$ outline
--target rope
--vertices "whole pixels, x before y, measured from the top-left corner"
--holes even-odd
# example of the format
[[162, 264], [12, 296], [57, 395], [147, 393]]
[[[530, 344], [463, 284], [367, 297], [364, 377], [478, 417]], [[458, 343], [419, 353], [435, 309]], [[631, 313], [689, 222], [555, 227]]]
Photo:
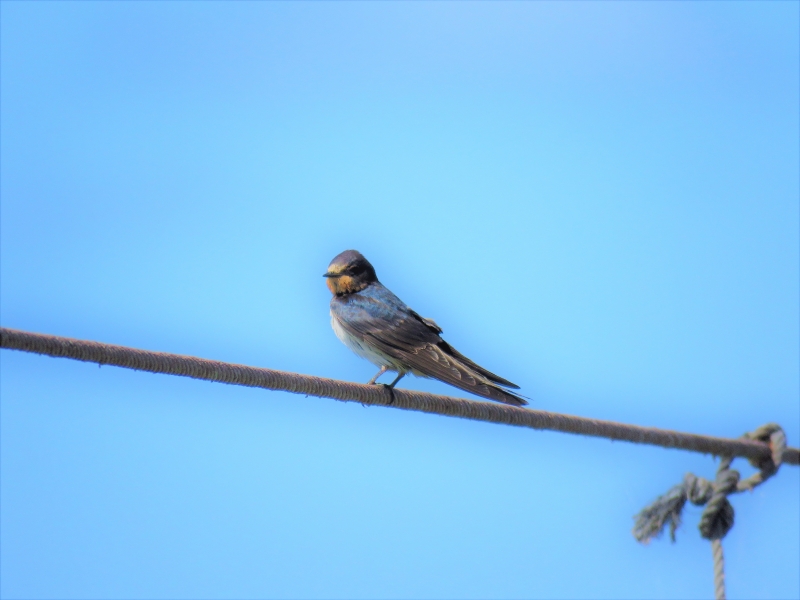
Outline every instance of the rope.
[[[800, 449], [787, 447], [786, 437], [780, 426], [773, 424], [763, 426], [737, 440], [663, 430], [438, 395], [366, 385], [172, 354], [148, 351], [101, 343], [0, 328], [0, 347], [41, 354], [158, 373], [177, 375], [217, 382], [269, 389], [383, 406], [483, 421], [655, 445], [723, 456], [714, 482], [687, 472], [682, 483], [672, 488], [637, 515], [633, 533], [638, 541], [647, 543], [661, 534], [668, 524], [673, 543], [686, 501], [705, 506], [698, 526], [702, 536], [711, 541], [714, 564], [715, 598], [725, 600], [723, 538], [733, 526], [735, 513], [727, 495], [753, 489], [774, 475], [782, 463], [800, 465]], [[730, 467], [734, 457], [746, 457], [759, 471], [745, 480]]]
[[725, 600], [724, 569], [724, 557], [721, 541], [734, 525], [734, 509], [728, 498], [730, 494], [753, 490], [775, 474], [785, 458], [786, 440], [785, 434], [779, 425], [769, 423], [741, 437], [745, 439], [756, 440], [767, 443], [771, 455], [749, 461], [759, 470], [753, 475], [741, 481], [739, 472], [730, 468], [733, 460], [733, 456], [726, 456], [721, 460], [714, 482], [687, 472], [681, 484], [675, 486], [644, 509], [636, 517], [633, 534], [638, 541], [645, 544], [661, 534], [669, 524], [671, 540], [675, 542], [675, 532], [681, 522], [681, 514], [687, 500], [699, 506], [705, 505], [698, 527], [702, 537], [711, 541], [714, 567], [715, 596], [717, 600]]
[[[758, 464], [767, 464], [772, 461], [773, 449], [760, 438], [730, 439], [671, 431], [515, 407], [496, 403], [477, 401], [399, 389], [389, 390], [383, 386], [366, 385], [172, 354], [141, 350], [128, 347], [0, 328], [0, 347], [41, 354], [158, 373], [177, 375], [217, 382], [284, 391], [345, 401], [356, 401], [366, 405], [377, 405], [481, 421], [598, 437], [717, 455], [745, 457]], [[784, 464], [800, 465], [800, 449], [785, 447], [785, 437], [780, 459]]]
[[724, 555], [721, 540], [712, 540], [712, 553], [714, 564], [714, 574], [715, 596], [716, 600], [726, 600], [724, 569]]

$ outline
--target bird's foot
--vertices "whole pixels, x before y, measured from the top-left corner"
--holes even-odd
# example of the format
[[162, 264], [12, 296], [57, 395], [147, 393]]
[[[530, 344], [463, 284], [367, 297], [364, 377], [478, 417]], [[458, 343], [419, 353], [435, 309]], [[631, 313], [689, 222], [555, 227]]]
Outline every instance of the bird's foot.
[[389, 405], [393, 405], [395, 400], [394, 391], [394, 384], [379, 384], [381, 385], [387, 390], [388, 390], [390, 396]]

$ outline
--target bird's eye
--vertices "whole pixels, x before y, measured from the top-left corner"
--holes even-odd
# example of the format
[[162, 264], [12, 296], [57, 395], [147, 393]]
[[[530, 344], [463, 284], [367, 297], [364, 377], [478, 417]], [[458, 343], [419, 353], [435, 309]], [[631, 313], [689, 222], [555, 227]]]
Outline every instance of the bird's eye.
[[363, 267], [360, 265], [351, 265], [347, 270], [349, 274], [354, 275], [363, 272]]

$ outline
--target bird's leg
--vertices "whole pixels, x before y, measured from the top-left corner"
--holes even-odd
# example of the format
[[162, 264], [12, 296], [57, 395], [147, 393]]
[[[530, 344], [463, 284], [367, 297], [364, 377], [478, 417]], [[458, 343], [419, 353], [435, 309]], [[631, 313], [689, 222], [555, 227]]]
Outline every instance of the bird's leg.
[[382, 366], [379, 371], [366, 385], [370, 385], [375, 384], [377, 379], [388, 370], [388, 366]]
[[398, 375], [391, 384], [382, 384], [389, 392], [390, 396], [390, 400], [389, 405], [393, 404], [395, 399], [394, 394], [394, 388], [397, 383], [404, 377], [406, 373], [402, 372], [398, 372]]
[[406, 374], [405, 372], [399, 372], [398, 375], [392, 383], [387, 386], [388, 388], [393, 389], [395, 386]]

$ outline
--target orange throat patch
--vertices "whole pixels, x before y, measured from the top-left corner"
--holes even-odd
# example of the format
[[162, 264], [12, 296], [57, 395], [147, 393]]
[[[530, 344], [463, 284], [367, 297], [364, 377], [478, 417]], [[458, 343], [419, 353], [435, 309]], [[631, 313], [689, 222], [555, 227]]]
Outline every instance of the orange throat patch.
[[362, 282], [357, 282], [351, 277], [347, 275], [343, 275], [338, 277], [329, 277], [326, 281], [327, 286], [334, 295], [343, 295], [357, 292], [362, 290], [369, 285]]

